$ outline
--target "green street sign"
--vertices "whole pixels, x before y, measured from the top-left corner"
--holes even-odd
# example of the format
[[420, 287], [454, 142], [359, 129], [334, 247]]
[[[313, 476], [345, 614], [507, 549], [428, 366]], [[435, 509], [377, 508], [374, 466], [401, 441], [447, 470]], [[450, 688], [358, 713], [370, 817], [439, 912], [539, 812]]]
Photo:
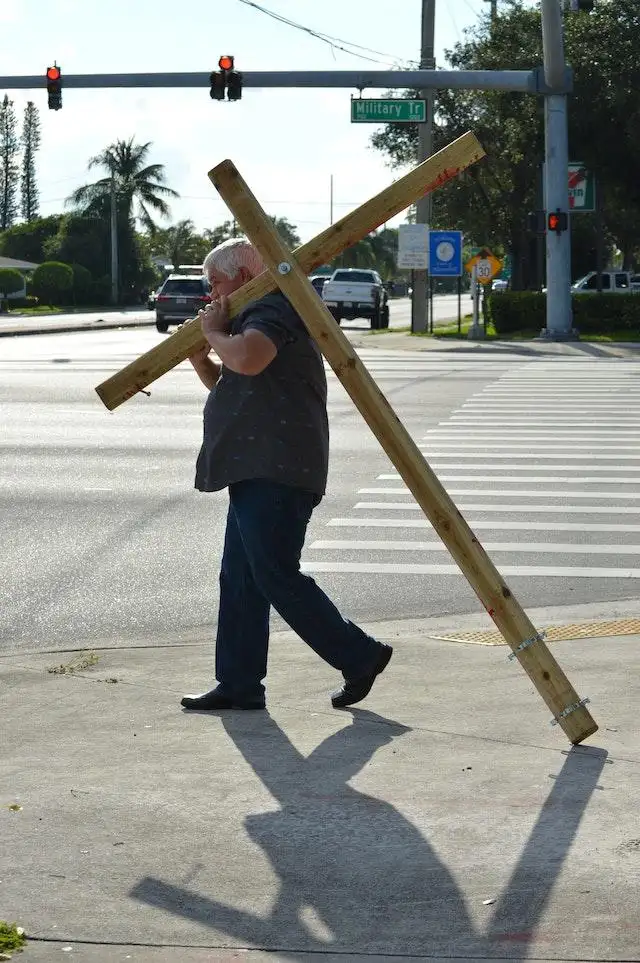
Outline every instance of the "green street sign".
[[512, 275], [512, 258], [510, 254], [507, 254], [503, 261], [503, 267], [500, 273], [497, 275], [497, 279], [504, 280], [510, 280]]
[[570, 162], [568, 170], [569, 206], [571, 213], [590, 212], [595, 212], [595, 177], [593, 173], [585, 169], [583, 165], [577, 162]]
[[397, 98], [387, 99], [377, 99], [351, 98], [351, 123], [426, 123], [426, 100], [404, 99]]

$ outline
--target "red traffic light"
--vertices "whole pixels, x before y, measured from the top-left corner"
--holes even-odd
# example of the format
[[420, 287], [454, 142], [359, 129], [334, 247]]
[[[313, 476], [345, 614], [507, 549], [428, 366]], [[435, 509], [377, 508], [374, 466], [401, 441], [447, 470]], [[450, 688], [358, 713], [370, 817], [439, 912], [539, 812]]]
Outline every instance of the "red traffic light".
[[568, 213], [558, 210], [555, 212], [551, 212], [548, 214], [547, 225], [549, 231], [560, 233], [568, 229]]
[[61, 73], [60, 69], [57, 66], [47, 67], [46, 76], [48, 81], [56, 81], [60, 79]]
[[233, 70], [234, 64], [234, 57], [226, 55], [222, 55], [219, 59], [218, 65], [221, 70], [225, 71], [229, 71]]

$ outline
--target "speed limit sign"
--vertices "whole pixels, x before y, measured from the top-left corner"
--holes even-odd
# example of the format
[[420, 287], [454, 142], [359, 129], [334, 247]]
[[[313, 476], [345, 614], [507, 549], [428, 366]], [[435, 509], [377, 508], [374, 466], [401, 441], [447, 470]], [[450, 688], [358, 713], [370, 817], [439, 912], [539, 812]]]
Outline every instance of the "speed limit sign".
[[467, 262], [465, 266], [468, 271], [472, 271], [475, 266], [477, 281], [482, 284], [488, 284], [501, 270], [503, 265], [501, 260], [496, 257], [489, 251], [483, 250], [481, 254], [473, 257]]

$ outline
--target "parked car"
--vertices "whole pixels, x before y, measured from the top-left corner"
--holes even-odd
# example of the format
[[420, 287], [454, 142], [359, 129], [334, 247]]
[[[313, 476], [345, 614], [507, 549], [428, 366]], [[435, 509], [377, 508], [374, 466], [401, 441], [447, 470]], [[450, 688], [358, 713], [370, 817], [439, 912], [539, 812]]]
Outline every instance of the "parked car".
[[502, 279], [497, 279], [492, 282], [491, 287], [491, 293], [503, 292], [507, 290], [509, 284], [508, 280]]
[[201, 275], [170, 275], [164, 282], [157, 293], [155, 302], [156, 318], [156, 327], [159, 332], [167, 332], [170, 325], [178, 325], [195, 316], [200, 309], [211, 300], [209, 285], [207, 279]]
[[389, 315], [388, 294], [378, 273], [372, 270], [356, 269], [337, 269], [323, 287], [322, 296], [323, 300], [338, 323], [343, 319], [352, 320], [359, 317], [369, 319], [372, 329], [389, 328]]

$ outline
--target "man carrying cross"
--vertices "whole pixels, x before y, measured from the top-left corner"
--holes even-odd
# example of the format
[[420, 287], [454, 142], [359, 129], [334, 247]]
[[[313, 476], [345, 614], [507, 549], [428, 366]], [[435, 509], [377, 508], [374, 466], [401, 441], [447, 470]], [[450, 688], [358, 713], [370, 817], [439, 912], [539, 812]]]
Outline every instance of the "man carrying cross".
[[[212, 288], [213, 302], [200, 312], [201, 326], [208, 345], [189, 359], [209, 393], [204, 410], [204, 438], [197, 462], [195, 487], [202, 492], [229, 488], [229, 505], [220, 579], [220, 594], [216, 649], [216, 687], [202, 694], [184, 696], [180, 704], [189, 710], [264, 709], [270, 610], [271, 606], [308, 645], [344, 676], [344, 684], [331, 695], [333, 707], [342, 708], [363, 700], [391, 658], [393, 648], [377, 641], [343, 616], [312, 578], [300, 572], [300, 558], [309, 521], [326, 490], [329, 447], [326, 379], [321, 353], [292, 306], [279, 291], [250, 304], [229, 322], [227, 296], [266, 269], [262, 259], [245, 238], [233, 238], [216, 248], [205, 258], [204, 269]], [[209, 357], [212, 348], [222, 362], [220, 366]]]

